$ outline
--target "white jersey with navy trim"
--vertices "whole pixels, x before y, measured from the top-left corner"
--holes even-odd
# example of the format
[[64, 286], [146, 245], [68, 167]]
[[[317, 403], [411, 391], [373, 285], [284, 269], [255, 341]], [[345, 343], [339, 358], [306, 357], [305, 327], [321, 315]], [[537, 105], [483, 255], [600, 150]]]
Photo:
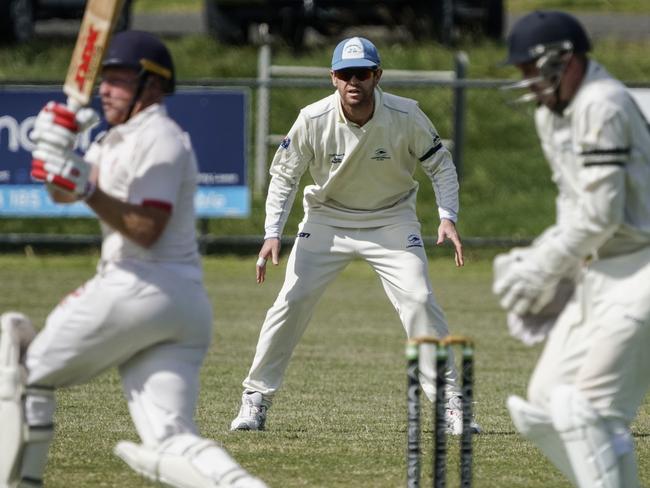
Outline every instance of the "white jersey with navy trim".
[[650, 158], [650, 132], [644, 117], [624, 85], [613, 77], [597, 62], [590, 60], [585, 78], [574, 99], [561, 116], [542, 106], [536, 111], [536, 123], [543, 150], [551, 166], [553, 178], [559, 189], [557, 200], [557, 225], [559, 231], [554, 235], [557, 249], [580, 258], [592, 254], [603, 257], [631, 252], [650, 243]]
[[[647, 352], [650, 341], [650, 212], [650, 134], [645, 120], [624, 85], [610, 76], [601, 65], [590, 59], [586, 73], [573, 99], [560, 116], [540, 107], [536, 113], [537, 129], [559, 191], [557, 202], [557, 223], [539, 238], [540, 248], [545, 251], [542, 274], [555, 271], [553, 263], [583, 264], [575, 273], [575, 289], [557, 317], [527, 389], [529, 400], [537, 411], [550, 415], [546, 434], [534, 442], [546, 452], [552, 447], [555, 455], [548, 457], [580, 486], [597, 486], [595, 463], [584, 463], [585, 456], [574, 456], [577, 447], [584, 449], [569, 433], [577, 431], [561, 418], [569, 411], [580, 413], [574, 416], [592, 430], [585, 438], [596, 439], [595, 432], [601, 437], [599, 452], [617, 452], [607, 469], [613, 487], [638, 486], [633, 442], [628, 430], [650, 386], [650, 356]], [[580, 400], [572, 404], [567, 392]]]
[[277, 237], [281, 235], [297, 191], [300, 178], [308, 168], [314, 184], [304, 188], [305, 221], [340, 227], [369, 228], [417, 220], [415, 205], [418, 184], [413, 175], [419, 163], [431, 180], [437, 198], [439, 217], [456, 221], [459, 207], [457, 175], [449, 151], [444, 147], [434, 126], [418, 106], [416, 101], [375, 90], [375, 111], [372, 118], [362, 128], [347, 120], [342, 111], [338, 92], [302, 109], [297, 119], [276, 153], [270, 168], [271, 179], [266, 204], [265, 237]]
[[[446, 318], [435, 297], [428, 272], [428, 261], [416, 212], [417, 181], [412, 177], [419, 164], [432, 181], [440, 217], [456, 221], [458, 209], [458, 180], [452, 160], [431, 122], [418, 107], [416, 101], [388, 94], [375, 89], [373, 117], [362, 126], [345, 119], [338, 92], [304, 108], [275, 155], [270, 172], [272, 176], [266, 202], [265, 238], [276, 238], [281, 235], [301, 177], [308, 169], [314, 183], [305, 187], [303, 203], [305, 215], [287, 261], [284, 284], [262, 325], [253, 363], [243, 385], [246, 392], [259, 392], [269, 401], [280, 387], [293, 351], [309, 322], [319, 298], [329, 284], [352, 260], [364, 260], [377, 274], [387, 295], [398, 314], [407, 337], [431, 336], [444, 337], [449, 334]], [[433, 347], [423, 352], [420, 368], [423, 391], [431, 400], [434, 394]], [[445, 393], [448, 398], [460, 395], [457, 372], [452, 360], [445, 375]]]

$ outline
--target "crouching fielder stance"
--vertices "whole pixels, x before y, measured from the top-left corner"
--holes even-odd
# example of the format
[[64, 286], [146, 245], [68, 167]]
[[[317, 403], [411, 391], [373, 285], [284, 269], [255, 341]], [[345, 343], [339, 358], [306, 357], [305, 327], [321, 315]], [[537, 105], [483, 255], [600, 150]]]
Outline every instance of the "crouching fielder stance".
[[174, 91], [174, 69], [169, 52], [158, 39], [144, 32], [128, 31], [115, 36], [103, 63], [100, 93], [104, 114], [111, 128], [83, 157], [73, 151], [78, 129], [87, 127], [94, 118], [87, 108], [75, 114], [62, 105], [50, 103], [38, 115], [33, 136], [36, 143], [32, 173], [35, 178], [47, 182], [54, 200], [63, 203], [83, 199], [101, 220], [104, 238], [96, 276], [62, 301], [49, 315], [44, 327], [36, 337], [28, 317], [20, 313], [4, 313], [0, 320], [0, 487], [41, 487], [53, 425], [55, 388], [84, 383], [110, 367], [118, 367], [129, 409], [142, 443], [120, 442], [114, 452], [136, 471], [154, 480], [182, 488], [265, 487], [264, 483], [248, 474], [217, 443], [200, 437], [193, 419], [199, 390], [199, 370], [211, 339], [212, 310], [202, 284], [202, 273], [195, 238], [194, 198], [198, 168], [188, 138], [166, 114], [162, 97]]
[[[462, 245], [455, 226], [458, 209], [458, 181], [450, 154], [443, 145], [434, 127], [415, 101], [384, 93], [378, 86], [382, 73], [379, 56], [374, 45], [367, 39], [356, 37], [341, 41], [333, 52], [331, 80], [335, 90], [333, 94], [303, 109], [275, 155], [270, 171], [272, 177], [266, 202], [265, 241], [260, 251], [256, 269], [258, 284], [264, 281], [267, 259], [277, 266], [282, 232], [302, 175], [308, 168], [315, 184], [305, 187], [303, 204], [305, 215], [288, 261], [284, 284], [275, 302], [268, 312], [260, 333], [256, 354], [248, 376], [243, 382], [244, 390], [240, 412], [231, 425], [232, 430], [262, 430], [273, 396], [280, 386], [292, 352], [308, 324], [315, 306], [329, 283], [355, 258], [363, 259], [376, 271], [389, 298], [398, 312], [408, 338], [431, 334], [442, 338], [448, 334], [446, 319], [434, 296], [428, 274], [428, 264], [415, 209], [418, 184], [412, 176], [419, 165], [427, 173], [435, 190], [441, 222], [438, 229], [438, 245], [448, 238], [455, 246], [456, 266], [463, 266]], [[461, 434], [460, 393], [453, 365], [446, 374], [447, 418], [450, 434]], [[421, 363], [423, 389], [430, 398], [434, 398], [432, 347]]]
[[[527, 400], [514, 396], [509, 398], [508, 407], [517, 430], [537, 445], [577, 488], [635, 488], [639, 486], [633, 440], [629, 427], [648, 389], [650, 364], [650, 198], [650, 135], [646, 121], [623, 85], [587, 56], [591, 43], [578, 20], [562, 12], [534, 12], [517, 21], [508, 38], [508, 62], [520, 69], [524, 80], [517, 85], [531, 89], [526, 98], [538, 102], [535, 120], [541, 143], [559, 190], [557, 201], [557, 222], [527, 248], [496, 258], [494, 289], [504, 307], [525, 326], [537, 327], [536, 315], [545, 315], [551, 302], [562, 303], [529, 385]], [[574, 284], [570, 292], [559, 284], [568, 280]]]

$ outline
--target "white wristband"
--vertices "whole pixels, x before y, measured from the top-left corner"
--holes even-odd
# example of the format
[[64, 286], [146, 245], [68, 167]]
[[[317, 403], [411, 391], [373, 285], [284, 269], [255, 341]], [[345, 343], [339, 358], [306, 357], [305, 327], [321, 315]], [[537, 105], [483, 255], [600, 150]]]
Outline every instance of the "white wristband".
[[256, 263], [256, 266], [261, 267], [265, 266], [267, 261], [265, 258], [259, 257]]

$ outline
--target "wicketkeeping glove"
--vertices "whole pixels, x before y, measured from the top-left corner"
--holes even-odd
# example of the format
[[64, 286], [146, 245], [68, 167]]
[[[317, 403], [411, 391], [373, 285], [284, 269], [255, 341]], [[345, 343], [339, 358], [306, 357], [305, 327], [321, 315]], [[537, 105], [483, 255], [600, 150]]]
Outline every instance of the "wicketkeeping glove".
[[505, 309], [521, 316], [531, 313], [536, 314], [554, 298], [558, 284], [563, 277], [571, 277], [581, 262], [578, 258], [562, 252], [547, 240], [537, 245], [526, 248], [514, 248], [510, 253], [497, 256], [494, 261], [494, 275], [493, 292], [499, 297], [501, 306]]
[[494, 276], [493, 291], [499, 298], [501, 307], [519, 315], [538, 312], [552, 298], [555, 286], [560, 279], [554, 280], [527, 259], [525, 254], [519, 252], [497, 256], [494, 261]]
[[562, 278], [556, 287], [554, 296], [549, 303], [544, 306], [538, 313], [531, 313], [523, 315], [519, 315], [513, 312], [507, 313], [507, 323], [510, 335], [520, 340], [526, 345], [531, 346], [544, 340], [554, 326], [559, 316], [562, 312], [573, 295], [575, 290], [575, 283], [572, 279], [566, 278]]

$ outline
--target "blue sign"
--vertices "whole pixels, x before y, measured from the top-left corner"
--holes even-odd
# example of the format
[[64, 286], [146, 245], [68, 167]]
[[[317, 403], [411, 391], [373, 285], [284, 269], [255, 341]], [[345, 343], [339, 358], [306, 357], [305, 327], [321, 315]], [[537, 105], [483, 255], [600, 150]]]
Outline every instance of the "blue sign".
[[[172, 96], [166, 98], [166, 104], [170, 115], [191, 137], [199, 165], [199, 188], [194, 200], [198, 217], [247, 217], [250, 213], [250, 193], [247, 182], [246, 164], [247, 92], [243, 90], [193, 89], [180, 89]], [[43, 106], [50, 100], [66, 102], [60, 88], [0, 87], [0, 216], [93, 216], [92, 212], [82, 203], [70, 205], [60, 205], [52, 203], [42, 183], [31, 181], [30, 174], [33, 144], [29, 138], [35, 117]], [[105, 130], [105, 123], [80, 137], [79, 147], [82, 152], [86, 150], [96, 135]], [[95, 99], [92, 105], [101, 115], [100, 100]]]

